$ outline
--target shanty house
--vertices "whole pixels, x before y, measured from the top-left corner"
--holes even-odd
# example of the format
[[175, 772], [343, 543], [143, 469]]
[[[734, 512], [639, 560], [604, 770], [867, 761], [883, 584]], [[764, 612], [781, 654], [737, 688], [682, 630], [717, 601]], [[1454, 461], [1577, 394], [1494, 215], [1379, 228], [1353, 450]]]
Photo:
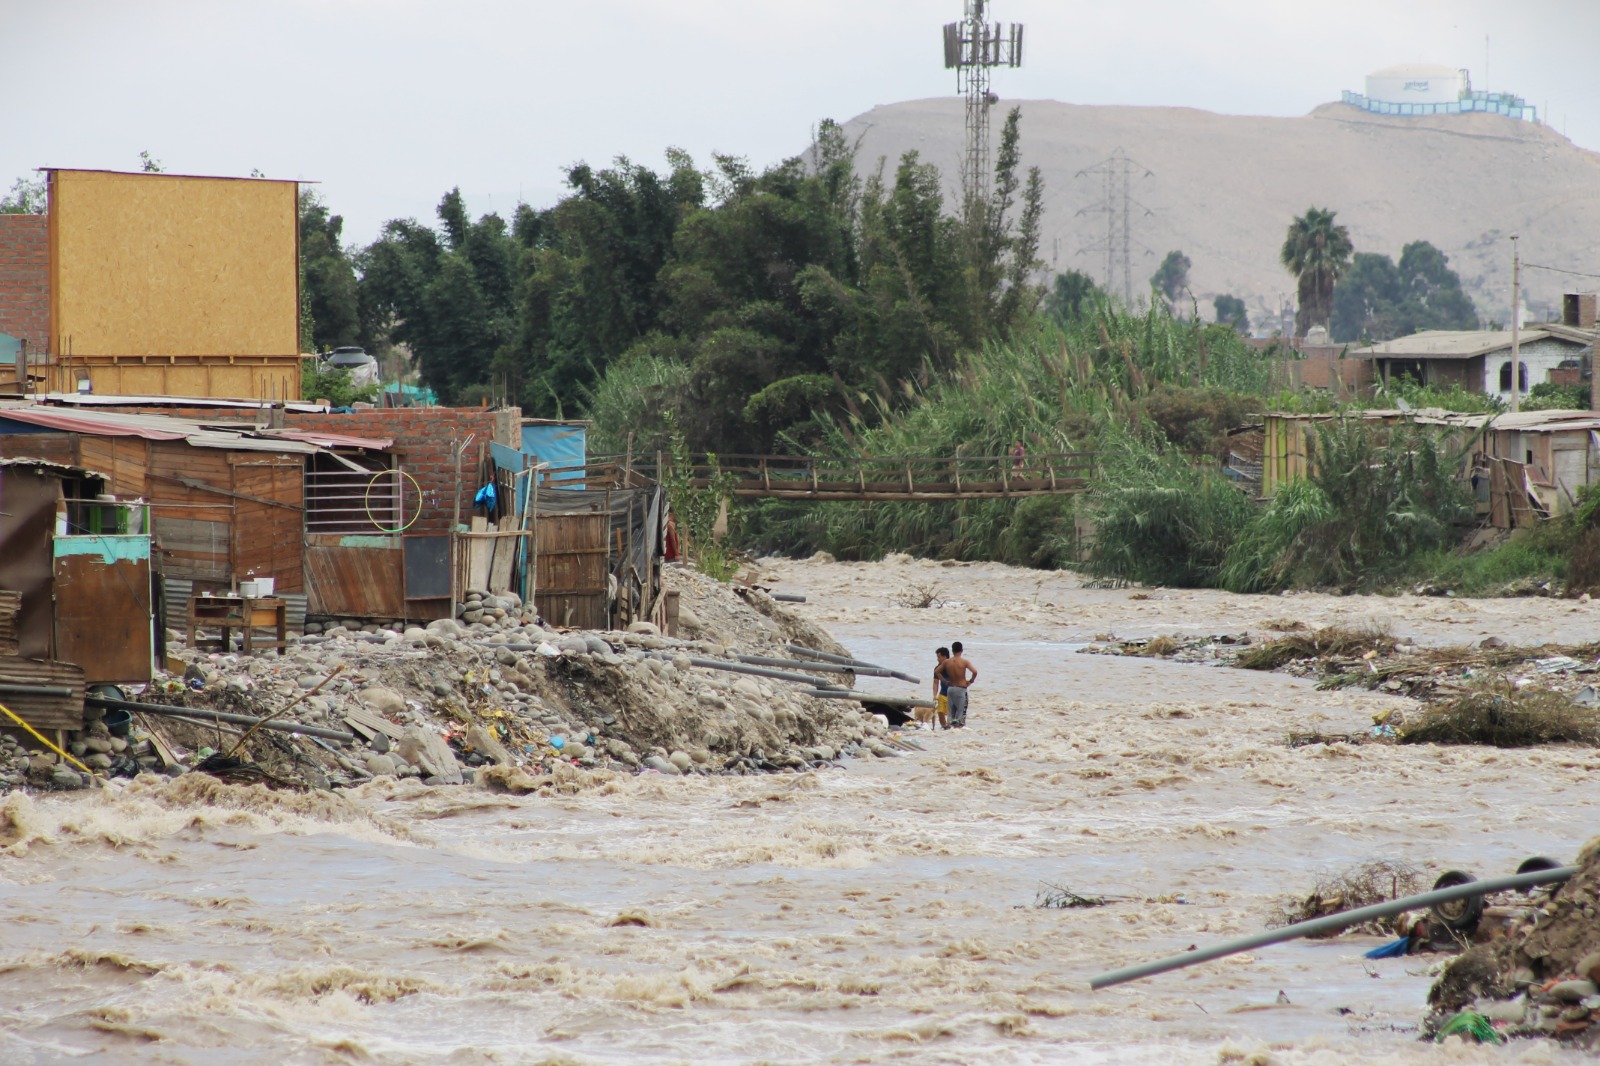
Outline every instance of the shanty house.
[[[1423, 384], [1447, 389], [1453, 386], [1509, 401], [1513, 386], [1511, 362], [1512, 335], [1509, 331], [1426, 331], [1354, 350], [1351, 356], [1372, 361], [1375, 378], [1387, 384], [1395, 376], [1407, 376]], [[1548, 381], [1553, 370], [1565, 366], [1577, 366], [1592, 350], [1592, 341], [1573, 336], [1570, 332], [1532, 328], [1520, 332], [1518, 360], [1520, 368], [1516, 386], [1520, 395], [1526, 395], [1533, 386]]]
[[[1321, 425], [1340, 418], [1356, 418], [1385, 427], [1408, 421], [1433, 428], [1463, 448], [1462, 477], [1471, 479], [1478, 500], [1480, 515], [1496, 528], [1514, 528], [1571, 512], [1583, 487], [1600, 483], [1600, 412], [1569, 410], [1505, 412], [1496, 415], [1429, 410], [1363, 410], [1344, 414], [1271, 413], [1265, 416], [1261, 427], [1243, 427], [1237, 436], [1247, 439], [1260, 435], [1261, 495], [1270, 497], [1287, 482], [1311, 473], [1314, 452], [1306, 439]], [[1253, 449], [1255, 444], [1231, 444], [1237, 453]]]
[[[150, 680], [158, 633], [154, 624], [151, 543], [146, 505], [109, 496], [106, 475], [33, 457], [0, 458], [0, 701], [35, 729], [79, 729], [82, 725], [85, 687], [113, 683], [144, 683]], [[13, 729], [16, 720], [9, 715], [0, 720], [0, 729]]]
[[403, 505], [400, 478], [393, 475], [389, 441], [294, 429], [266, 429], [238, 423], [209, 424], [157, 415], [62, 409], [32, 404], [0, 405], [0, 455], [26, 455], [101, 471], [116, 493], [149, 501], [169, 612], [181, 611], [193, 587], [222, 588], [248, 577], [269, 577], [302, 617], [308, 593], [306, 562], [308, 535], [354, 535], [395, 528]]

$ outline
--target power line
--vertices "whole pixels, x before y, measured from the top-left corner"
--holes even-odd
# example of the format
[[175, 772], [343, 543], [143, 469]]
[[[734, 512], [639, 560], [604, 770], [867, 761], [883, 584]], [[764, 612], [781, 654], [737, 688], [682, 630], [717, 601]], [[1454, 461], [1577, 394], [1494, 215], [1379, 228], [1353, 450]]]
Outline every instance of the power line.
[[1527, 269], [1537, 269], [1580, 277], [1593, 278], [1600, 278], [1600, 274], [1582, 272], [1567, 269], [1528, 263], [1523, 263], [1522, 266]]

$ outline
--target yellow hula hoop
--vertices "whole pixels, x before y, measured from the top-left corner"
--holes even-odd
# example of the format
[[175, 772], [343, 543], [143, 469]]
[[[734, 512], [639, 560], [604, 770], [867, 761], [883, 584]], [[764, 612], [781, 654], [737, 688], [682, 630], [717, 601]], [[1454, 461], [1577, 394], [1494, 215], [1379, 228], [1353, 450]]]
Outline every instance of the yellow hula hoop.
[[[399, 534], [410, 528], [420, 517], [422, 508], [421, 489], [416, 479], [405, 470], [393, 469], [376, 472], [369, 482], [364, 495], [364, 509], [369, 520], [380, 533], [389, 534]], [[386, 528], [380, 525], [374, 515], [371, 506], [371, 492], [378, 479], [395, 473], [411, 482], [415, 491], [416, 501], [416, 512], [409, 521], [398, 527]]]

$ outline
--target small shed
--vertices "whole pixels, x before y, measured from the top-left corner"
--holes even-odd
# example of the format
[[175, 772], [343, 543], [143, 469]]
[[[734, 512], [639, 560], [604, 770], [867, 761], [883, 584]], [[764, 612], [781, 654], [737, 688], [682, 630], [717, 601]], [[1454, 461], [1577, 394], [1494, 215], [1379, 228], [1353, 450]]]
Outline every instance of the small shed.
[[658, 484], [633, 489], [542, 489], [537, 501], [536, 572], [536, 604], [541, 614], [553, 624], [587, 628], [622, 626], [637, 620], [655, 621], [664, 633], [660, 572], [667, 507], [665, 492]]
[[1517, 528], [1571, 512], [1582, 489], [1600, 480], [1600, 412], [1572, 410], [1553, 410], [1499, 414], [1489, 421], [1475, 469], [1475, 482], [1480, 502], [1488, 502], [1489, 523], [1498, 528]]

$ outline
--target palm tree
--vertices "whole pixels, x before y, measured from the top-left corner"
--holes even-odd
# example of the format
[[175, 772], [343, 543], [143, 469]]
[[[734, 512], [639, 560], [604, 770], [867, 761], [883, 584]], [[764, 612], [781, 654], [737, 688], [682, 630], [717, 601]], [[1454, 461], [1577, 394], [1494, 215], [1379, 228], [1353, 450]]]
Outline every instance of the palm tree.
[[1303, 337], [1310, 327], [1317, 325], [1328, 326], [1331, 316], [1333, 292], [1337, 281], [1350, 262], [1353, 250], [1347, 227], [1334, 223], [1335, 211], [1310, 207], [1305, 214], [1291, 222], [1280, 256], [1284, 267], [1297, 277], [1299, 301], [1295, 324], [1295, 334]]

